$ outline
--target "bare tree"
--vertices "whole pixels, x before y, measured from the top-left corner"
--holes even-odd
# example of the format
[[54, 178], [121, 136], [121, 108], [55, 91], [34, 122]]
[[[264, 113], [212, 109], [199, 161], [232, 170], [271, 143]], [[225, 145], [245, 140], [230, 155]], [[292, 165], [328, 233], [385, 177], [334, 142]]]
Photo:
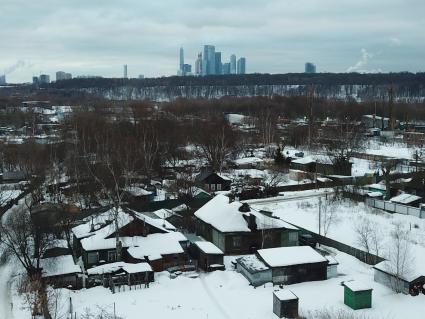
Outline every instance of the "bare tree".
[[318, 218], [319, 228], [319, 234], [320, 234], [326, 237], [332, 225], [333, 225], [338, 222], [337, 211], [337, 205], [334, 204], [336, 203], [330, 200], [332, 199], [327, 199], [323, 201], [321, 197], [319, 197], [319, 202], [318, 206], [319, 212]]
[[414, 260], [411, 250], [411, 244], [409, 238], [408, 233], [403, 227], [401, 223], [396, 223], [394, 229], [391, 233], [391, 237], [392, 239], [389, 245], [385, 265], [387, 272], [393, 275], [394, 279], [390, 282], [393, 290], [397, 293], [403, 292], [404, 278], [409, 275], [412, 271], [412, 264]]
[[385, 158], [387, 157], [383, 158], [377, 163], [378, 167], [378, 172], [380, 171], [382, 175], [385, 182], [386, 190], [386, 192], [385, 199], [389, 199], [391, 196], [391, 177], [392, 173], [396, 170], [397, 166], [401, 163], [401, 159], [391, 158]]
[[367, 252], [378, 256], [381, 252], [382, 247], [381, 238], [381, 233], [378, 227], [371, 222], [369, 218], [362, 217], [358, 220], [354, 226], [354, 229], [356, 233], [356, 241], [359, 246]]
[[233, 148], [236, 143], [236, 134], [228, 124], [224, 120], [221, 120], [209, 123], [203, 123], [203, 125], [198, 128], [197, 144], [200, 151], [200, 155], [205, 158], [214, 171], [221, 171], [224, 165], [226, 160], [230, 158]]

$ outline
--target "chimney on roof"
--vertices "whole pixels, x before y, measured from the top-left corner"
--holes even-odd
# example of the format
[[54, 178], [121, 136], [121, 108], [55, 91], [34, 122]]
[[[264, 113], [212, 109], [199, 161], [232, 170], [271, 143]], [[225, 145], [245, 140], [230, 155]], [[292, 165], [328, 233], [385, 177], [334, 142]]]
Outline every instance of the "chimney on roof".
[[241, 203], [243, 204], [239, 207], [239, 211], [245, 213], [250, 212], [250, 208], [248, 204], [246, 203]]

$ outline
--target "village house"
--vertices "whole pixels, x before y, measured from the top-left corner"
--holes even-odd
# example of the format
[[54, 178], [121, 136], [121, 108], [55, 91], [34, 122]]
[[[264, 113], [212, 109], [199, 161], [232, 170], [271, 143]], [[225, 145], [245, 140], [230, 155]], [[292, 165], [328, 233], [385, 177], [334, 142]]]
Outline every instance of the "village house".
[[[122, 259], [132, 263], [148, 261], [153, 263], [153, 268], [161, 270], [168, 265], [173, 264], [178, 264], [182, 259], [183, 249], [181, 245], [187, 245], [187, 241], [183, 235], [177, 232], [175, 227], [166, 220], [152, 214], [148, 215], [121, 207], [118, 212], [119, 241], [122, 251]], [[117, 260], [116, 237], [116, 227], [112, 217], [115, 212], [111, 210], [87, 219], [85, 224], [74, 227], [72, 230], [74, 236], [73, 243], [74, 251], [77, 256], [81, 256], [83, 262], [86, 269], [96, 266], [121, 261]], [[129, 250], [134, 253], [129, 254]], [[145, 251], [140, 252], [141, 248]], [[169, 261], [171, 257], [173, 262]]]
[[277, 218], [273, 217], [271, 213], [263, 211], [258, 211], [252, 208], [247, 204], [236, 201], [232, 201], [229, 197], [222, 195], [217, 195], [206, 204], [195, 212], [196, 222], [196, 230], [197, 234], [210, 241], [222, 251], [226, 254], [242, 254], [253, 253], [258, 249], [265, 248], [287, 246], [294, 246], [298, 245], [298, 235], [299, 229]]
[[204, 190], [208, 192], [223, 191], [230, 190], [231, 180], [228, 178], [224, 176], [214, 172], [208, 171], [210, 170], [204, 169], [206, 170], [201, 171], [201, 173], [196, 176], [195, 180]]

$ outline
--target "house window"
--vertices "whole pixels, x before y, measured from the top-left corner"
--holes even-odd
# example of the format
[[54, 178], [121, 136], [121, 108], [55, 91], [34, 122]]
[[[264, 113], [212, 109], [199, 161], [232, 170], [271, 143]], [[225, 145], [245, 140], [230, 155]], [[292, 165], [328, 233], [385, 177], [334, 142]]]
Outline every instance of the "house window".
[[215, 184], [210, 184], [210, 189], [213, 191], [215, 191]]
[[94, 264], [98, 263], [99, 257], [97, 252], [89, 252], [87, 255], [87, 260], [88, 264]]
[[113, 251], [108, 251], [108, 262], [115, 262], [117, 259], [117, 255], [115, 250], [111, 250]]
[[217, 191], [221, 191], [221, 187], [222, 185], [221, 184], [217, 184]]
[[233, 247], [235, 247], [236, 248], [241, 246], [241, 243], [242, 241], [240, 236], [234, 236], [233, 239]]

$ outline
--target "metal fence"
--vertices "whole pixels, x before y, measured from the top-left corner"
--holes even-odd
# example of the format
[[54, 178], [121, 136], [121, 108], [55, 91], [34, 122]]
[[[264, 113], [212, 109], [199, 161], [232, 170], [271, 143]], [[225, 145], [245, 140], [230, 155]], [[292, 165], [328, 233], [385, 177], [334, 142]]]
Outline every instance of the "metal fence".
[[384, 210], [390, 213], [397, 213], [401, 214], [414, 216], [420, 218], [425, 218], [425, 210], [423, 209], [418, 208], [400, 204], [394, 203], [387, 201], [376, 199], [370, 198], [366, 198], [366, 205], [376, 208]]

